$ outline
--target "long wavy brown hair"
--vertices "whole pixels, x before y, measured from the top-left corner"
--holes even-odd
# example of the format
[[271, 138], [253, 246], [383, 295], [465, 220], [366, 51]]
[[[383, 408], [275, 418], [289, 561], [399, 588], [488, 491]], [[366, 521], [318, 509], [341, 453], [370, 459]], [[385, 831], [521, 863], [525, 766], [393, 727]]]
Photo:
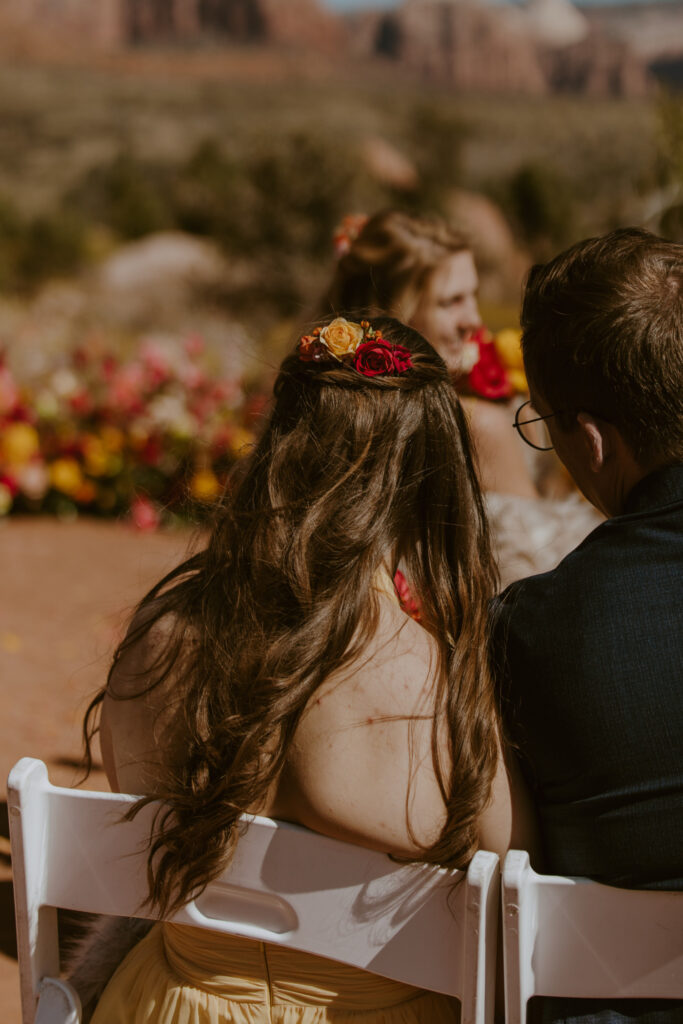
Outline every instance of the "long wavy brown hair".
[[117, 651], [108, 682], [89, 707], [83, 729], [89, 754], [103, 696], [122, 699], [112, 685], [112, 672], [123, 654], [165, 615], [173, 626], [153, 668], [141, 679], [139, 693], [151, 691], [172, 675], [182, 711], [178, 725], [182, 762], [166, 770], [156, 797], [163, 801], [150, 840], [148, 867], [150, 901], [163, 916], [194, 896], [226, 866], [238, 840], [241, 814], [263, 804], [285, 763], [296, 728], [314, 692], [330, 674], [360, 657], [378, 626], [379, 604], [373, 581], [382, 564], [400, 562], [421, 605], [424, 624], [438, 645], [438, 669], [432, 738], [433, 759], [446, 808], [446, 823], [437, 841], [423, 851], [425, 860], [464, 868], [477, 848], [479, 815], [489, 800], [497, 759], [497, 717], [487, 656], [487, 603], [495, 592], [496, 574], [466, 420], [442, 359], [418, 333], [388, 317], [372, 321], [388, 341], [410, 349], [414, 368], [400, 375], [368, 377], [342, 365], [304, 363], [294, 354], [284, 359], [274, 389], [274, 405], [260, 440], [239, 478], [227, 491], [206, 547], [160, 581], [141, 602], [135, 624]]

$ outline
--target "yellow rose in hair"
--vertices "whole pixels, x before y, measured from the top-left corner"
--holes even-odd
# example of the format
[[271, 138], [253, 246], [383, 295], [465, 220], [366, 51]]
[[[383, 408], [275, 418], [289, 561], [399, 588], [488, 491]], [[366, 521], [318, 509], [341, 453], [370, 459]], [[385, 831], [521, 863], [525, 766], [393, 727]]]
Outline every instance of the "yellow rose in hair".
[[319, 339], [336, 358], [340, 359], [345, 355], [353, 355], [363, 340], [364, 334], [362, 326], [342, 318], [337, 318], [320, 331]]

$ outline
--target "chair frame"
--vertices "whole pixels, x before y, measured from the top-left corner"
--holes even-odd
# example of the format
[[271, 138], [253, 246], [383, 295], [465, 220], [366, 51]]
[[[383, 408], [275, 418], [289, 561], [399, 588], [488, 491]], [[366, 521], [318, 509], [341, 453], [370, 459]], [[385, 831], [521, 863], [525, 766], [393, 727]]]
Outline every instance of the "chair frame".
[[683, 999], [683, 893], [646, 890], [625, 890], [582, 878], [539, 875], [532, 869], [526, 851], [510, 851], [505, 858], [502, 876], [502, 901], [506, 1024], [525, 1024], [528, 999], [536, 995], [556, 997], [622, 999], [640, 998]]
[[[206, 890], [168, 919], [178, 923], [277, 944], [337, 960], [395, 980], [458, 998], [462, 1006], [462, 1024], [493, 1024], [499, 868], [496, 854], [478, 851], [465, 874], [426, 864], [402, 864], [380, 853], [314, 833], [302, 827], [254, 816], [244, 818], [244, 831], [231, 864]], [[149, 804], [130, 823], [120, 820], [138, 798], [131, 795], [75, 790], [52, 786], [43, 762], [23, 757], [9, 773], [8, 792], [23, 1024], [80, 1024], [81, 1010], [76, 991], [60, 979], [57, 908], [116, 916], [157, 917], [145, 904], [147, 893], [147, 842], [158, 803]]]

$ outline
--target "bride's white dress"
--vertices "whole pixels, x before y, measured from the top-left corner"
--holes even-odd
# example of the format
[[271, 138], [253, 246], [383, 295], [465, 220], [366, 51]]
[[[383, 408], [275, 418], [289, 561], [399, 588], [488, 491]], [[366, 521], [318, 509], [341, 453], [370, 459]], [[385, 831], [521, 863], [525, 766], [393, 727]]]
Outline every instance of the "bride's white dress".
[[604, 517], [577, 493], [560, 499], [542, 498], [536, 499], [489, 492], [485, 497], [498, 560], [502, 587], [516, 580], [552, 569], [594, 529], [604, 521]]

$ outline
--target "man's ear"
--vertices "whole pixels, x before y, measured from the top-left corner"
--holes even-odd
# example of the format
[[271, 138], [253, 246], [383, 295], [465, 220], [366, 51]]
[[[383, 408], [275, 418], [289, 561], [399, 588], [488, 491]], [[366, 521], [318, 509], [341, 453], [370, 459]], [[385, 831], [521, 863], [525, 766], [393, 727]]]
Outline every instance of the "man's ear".
[[577, 416], [579, 427], [589, 460], [590, 469], [595, 473], [601, 470], [611, 450], [611, 446], [606, 432], [595, 418], [588, 413], [580, 412]]

